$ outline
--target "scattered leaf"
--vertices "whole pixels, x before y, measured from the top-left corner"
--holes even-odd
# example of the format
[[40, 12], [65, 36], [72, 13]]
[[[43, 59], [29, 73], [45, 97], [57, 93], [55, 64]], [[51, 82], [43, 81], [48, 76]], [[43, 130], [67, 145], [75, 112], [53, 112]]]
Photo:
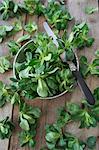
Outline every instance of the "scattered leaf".
[[85, 9], [85, 13], [88, 14], [93, 14], [94, 12], [98, 12], [98, 8], [96, 7], [97, 8], [91, 7], [86, 7]]

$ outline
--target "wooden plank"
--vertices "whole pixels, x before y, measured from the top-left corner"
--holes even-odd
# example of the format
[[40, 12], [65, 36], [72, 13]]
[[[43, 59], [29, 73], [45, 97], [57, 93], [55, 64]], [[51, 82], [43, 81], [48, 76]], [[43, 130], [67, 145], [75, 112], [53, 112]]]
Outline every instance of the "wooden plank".
[[[91, 15], [86, 15], [84, 12], [85, 7], [88, 6], [98, 7], [98, 3], [97, 0], [79, 0], [72, 1], [74, 0], [68, 0], [67, 3], [69, 9], [71, 13], [75, 18], [75, 19], [77, 22], [82, 21], [86, 21], [88, 24], [90, 28], [90, 33], [95, 39], [95, 41], [92, 47], [90, 48], [86, 48], [83, 50], [79, 52], [79, 56], [84, 55], [88, 58], [89, 61], [92, 61], [94, 58], [94, 54], [95, 50], [99, 48], [99, 29], [98, 31], [99, 25], [99, 13], [95, 13]], [[99, 135], [99, 129], [98, 127], [94, 128], [86, 129], [78, 129], [79, 125], [76, 123], [75, 123], [68, 125], [66, 128], [66, 130], [70, 131], [70, 132], [75, 134], [79, 137], [84, 140], [89, 136], [93, 135], [98, 137]], [[97, 77], [92, 76], [87, 79], [87, 83], [92, 91], [97, 87], [99, 86], [99, 78]], [[77, 87], [73, 93], [72, 96], [71, 101], [78, 102], [80, 102], [81, 97], [84, 97], [80, 91], [81, 90]], [[99, 142], [97, 139], [97, 146], [96, 150], [98, 150], [99, 148]]]
[[[73, 93], [69, 93], [64, 95], [63, 96], [56, 99], [50, 100], [39, 100], [39, 99], [32, 101], [28, 101], [27, 103], [33, 106], [38, 106], [40, 107], [42, 111], [42, 115], [39, 122], [37, 130], [37, 134], [36, 139], [37, 143], [35, 149], [33, 150], [38, 150], [45, 145], [45, 131], [44, 129], [46, 124], [55, 122], [57, 114], [56, 113], [57, 109], [62, 106], [64, 106], [65, 102], [70, 101], [75, 102], [79, 102], [80, 104], [80, 100], [83, 96], [79, 88], [80, 87], [76, 87]], [[98, 14], [94, 14], [90, 16], [86, 15], [85, 14], [83, 10], [87, 5], [97, 6], [97, 1], [90, 0], [90, 3], [89, 0], [69, 0], [67, 2], [68, 8], [69, 8], [71, 13], [76, 19], [76, 21], [84, 21], [86, 20], [90, 26], [92, 36], [95, 37], [95, 44], [90, 48], [86, 48], [82, 51], [79, 52], [79, 56], [82, 54], [88, 56], [89, 60], [93, 59], [93, 54], [95, 49], [99, 48], [99, 35], [98, 37], [99, 33], [98, 29], [99, 23], [98, 18], [99, 18]], [[82, 139], [86, 140], [85, 139], [86, 137], [90, 135], [94, 135], [98, 136], [99, 135], [98, 130], [98, 128], [91, 128], [90, 130], [82, 129], [78, 129], [78, 125], [80, 124], [74, 123], [73, 124], [69, 124], [66, 128], [66, 132], [67, 130], [75, 134]], [[18, 109], [17, 105], [14, 109], [13, 116], [13, 120], [16, 126], [16, 129], [11, 139], [10, 146], [9, 150], [29, 150], [31, 149], [27, 147], [21, 148], [19, 147], [17, 134], [20, 130], [18, 123]], [[99, 85], [99, 79], [91, 77], [87, 81], [88, 85], [90, 86], [92, 90], [97, 86]], [[27, 17], [26, 23], [29, 20], [33, 19], [37, 21], [38, 22], [39, 30], [40, 31], [44, 31], [42, 23], [43, 23], [44, 19], [43, 17], [37, 18]], [[98, 142], [97, 143], [97, 150], [99, 149]], [[89, 54], [90, 52], [90, 56]], [[24, 33], [25, 35], [25, 32]]]
[[[10, 150], [18, 150], [16, 149], [20, 150], [18, 149], [23, 150], [29, 150], [29, 148], [30, 147], [26, 146], [22, 148], [20, 148], [18, 138], [18, 134], [21, 130], [20, 126], [19, 128], [18, 119], [18, 115], [19, 111], [18, 106], [16, 106], [14, 107], [13, 116], [13, 121], [16, 126], [15, 132], [13, 134], [11, 138], [9, 149]], [[26, 24], [30, 21], [36, 21], [34, 22], [38, 23], [38, 17], [37, 16], [33, 16], [27, 15], [29, 16], [26, 15], [24, 24]], [[26, 101], [26, 103], [30, 104], [32, 106], [37, 106], [41, 108], [41, 102], [42, 101], [38, 100], [33, 101], [35, 100], [31, 101]], [[28, 33], [24, 31], [23, 34], [24, 35]], [[37, 140], [39, 140], [38, 136], [40, 135], [37, 135]]]
[[[8, 104], [2, 108], [0, 108], [0, 120], [4, 119], [7, 115], [8, 116], [11, 118], [12, 114], [12, 105], [10, 104]], [[7, 55], [8, 53], [7, 45], [7, 41], [8, 39], [7, 39], [2, 43], [0, 45], [0, 56]], [[9, 77], [13, 76], [12, 75], [12, 71], [9, 71], [3, 74], [0, 74], [0, 81], [1, 79], [4, 83], [8, 83], [9, 81]], [[9, 141], [10, 140], [6, 139], [4, 140], [0, 140], [0, 149], [3, 150], [7, 150], [8, 149]], [[0, 20], [0, 24], [8, 24], [8, 23], [10, 24], [14, 21], [12, 20], [8, 21], [7, 23], [3, 21]], [[9, 39], [10, 40], [14, 38], [12, 37], [10, 38]]]
[[[16, 39], [16, 35], [18, 37], [24, 33], [21, 32], [19, 33], [18, 33], [14, 36], [10, 37], [10, 38], [5, 40], [1, 45], [0, 43], [0, 56], [7, 55], [9, 52], [7, 45], [7, 42], [13, 39]], [[13, 108], [11, 104], [7, 104], [7, 105], [0, 109], [0, 120], [6, 118], [4, 117], [9, 116], [11, 119], [12, 117], [12, 108]], [[4, 81], [4, 83], [9, 83], [9, 78], [12, 77], [12, 71], [9, 71], [1, 75], [0, 73], [0, 80]], [[9, 140], [7, 139], [3, 140], [0, 140], [0, 149], [3, 150], [7, 150], [9, 146]], [[15, 19], [9, 19], [8, 21], [4, 21], [0, 20], [0, 24], [11, 24], [17, 19], [13, 18]], [[15, 0], [15, 2], [19, 2], [19, 0]], [[24, 20], [24, 17], [23, 18]]]

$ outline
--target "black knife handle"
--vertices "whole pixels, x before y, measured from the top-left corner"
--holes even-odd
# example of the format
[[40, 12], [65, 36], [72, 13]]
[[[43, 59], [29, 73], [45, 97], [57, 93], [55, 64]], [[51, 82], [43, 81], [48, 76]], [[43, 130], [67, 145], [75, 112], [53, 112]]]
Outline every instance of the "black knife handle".
[[84, 94], [87, 100], [87, 101], [90, 105], [94, 105], [95, 103], [95, 99], [92, 93], [84, 80], [80, 72], [76, 70], [77, 71], [72, 71], [73, 74], [76, 78], [80, 86], [80, 87]]

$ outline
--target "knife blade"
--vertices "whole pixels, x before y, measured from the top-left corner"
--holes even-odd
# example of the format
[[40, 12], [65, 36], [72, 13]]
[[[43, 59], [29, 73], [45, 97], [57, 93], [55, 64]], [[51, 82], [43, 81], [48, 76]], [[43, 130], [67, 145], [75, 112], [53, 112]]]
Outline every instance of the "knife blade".
[[47, 22], [44, 22], [43, 25], [45, 30], [49, 37], [52, 37], [53, 42], [58, 48], [59, 45], [57, 41], [57, 37], [56, 36], [49, 26]]

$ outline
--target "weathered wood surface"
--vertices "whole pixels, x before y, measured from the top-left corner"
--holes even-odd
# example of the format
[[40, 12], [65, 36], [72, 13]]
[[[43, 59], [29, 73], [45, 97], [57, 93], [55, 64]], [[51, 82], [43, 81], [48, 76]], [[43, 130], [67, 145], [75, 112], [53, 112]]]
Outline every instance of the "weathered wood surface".
[[[65, 102], [69, 101], [76, 102], [80, 102], [80, 100], [83, 96], [79, 88], [80, 87], [76, 87], [73, 93], [69, 94], [70, 93], [63, 95], [64, 96], [58, 98], [51, 101], [41, 100], [28, 101], [27, 103], [31, 104], [33, 106], [38, 106], [41, 108], [42, 112], [42, 116], [41, 116], [37, 130], [37, 134], [36, 139], [37, 142], [36, 147], [34, 150], [40, 150], [40, 148], [44, 146], [45, 142], [45, 137], [44, 139], [45, 132], [44, 128], [47, 123], [53, 123], [56, 119], [57, 114], [56, 113], [57, 108], [61, 107], [59, 106], [64, 106]], [[99, 13], [95, 13], [91, 15], [85, 15], [84, 10], [85, 6], [98, 6], [98, 0], [66, 0], [66, 1], [68, 8], [73, 16], [74, 16], [76, 21], [87, 21], [90, 27], [91, 32], [89, 33], [95, 38], [95, 42], [94, 45], [90, 48], [86, 48], [82, 51], [79, 52], [79, 56], [82, 54], [86, 55], [90, 62], [94, 57], [94, 51], [97, 49], [99, 49]], [[18, 137], [17, 133], [21, 130], [19, 126], [18, 125], [18, 108], [16, 105], [13, 110], [11, 104], [7, 104], [3, 109], [0, 109], [0, 119], [4, 118], [3, 117], [8, 115], [13, 121], [16, 127], [16, 128], [10, 140], [6, 140], [2, 141], [0, 139], [0, 150], [30, 150], [28, 147], [20, 148], [18, 142]], [[66, 127], [66, 131], [67, 130], [75, 134], [79, 137], [83, 139], [84, 139], [88, 136], [93, 135], [95, 135], [99, 137], [99, 128], [84, 129], [78, 129], [78, 124], [74, 123]], [[31, 17], [26, 15], [27, 16], [23, 16], [23, 21], [25, 25], [29, 20], [33, 20], [37, 22], [38, 23], [39, 31], [44, 31], [42, 23], [43, 23], [44, 19], [45, 18], [39, 17], [39, 18], [35, 16]], [[99, 86], [99, 78], [93, 77], [89, 77], [87, 80], [87, 82], [92, 91], [94, 91], [92, 90], [98, 86]], [[6, 41], [2, 43], [4, 44], [0, 44], [0, 56], [4, 55], [8, 53], [8, 50], [6, 45], [7, 43], [7, 41]], [[0, 79], [7, 83], [10, 76], [12, 76], [12, 72], [11, 71], [1, 75], [0, 74]], [[15, 36], [10, 39], [16, 39], [20, 36], [26, 33], [22, 31]], [[99, 138], [97, 141], [97, 146], [96, 150], [99, 150]], [[10, 23], [11, 23], [15, 20], [11, 20]], [[15, 0], [17, 2], [22, 0]]]
[[[12, 36], [12, 37], [5, 40], [4, 41], [1, 45], [0, 43], [0, 56], [7, 55], [9, 52], [7, 45], [7, 42], [11, 40], [16, 39], [19, 37], [23, 35], [23, 31], [22, 31], [18, 33], [14, 36]], [[12, 118], [13, 108], [11, 104], [6, 104], [6, 106], [4, 106], [4, 107], [0, 109], [0, 120], [6, 117], [6, 116], [10, 116], [8, 117]], [[10, 80], [8, 79], [13, 76], [12, 73], [12, 71], [8, 71], [10, 72], [6, 72], [6, 73], [1, 75], [0, 73], [0, 80], [4, 81], [4, 83], [9, 83]], [[8, 150], [9, 148], [9, 140], [7, 139], [5, 140], [0, 140], [0, 150]], [[6, 21], [1, 21], [0, 19], [0, 25], [5, 24], [10, 24], [12, 25], [14, 21], [15, 23], [16, 19], [15, 17], [14, 19], [13, 19]], [[22, 17], [23, 22], [25, 22], [25, 16]], [[15, 2], [19, 2], [19, 0], [14, 0]], [[2, 0], [0, 0], [1, 3]]]

